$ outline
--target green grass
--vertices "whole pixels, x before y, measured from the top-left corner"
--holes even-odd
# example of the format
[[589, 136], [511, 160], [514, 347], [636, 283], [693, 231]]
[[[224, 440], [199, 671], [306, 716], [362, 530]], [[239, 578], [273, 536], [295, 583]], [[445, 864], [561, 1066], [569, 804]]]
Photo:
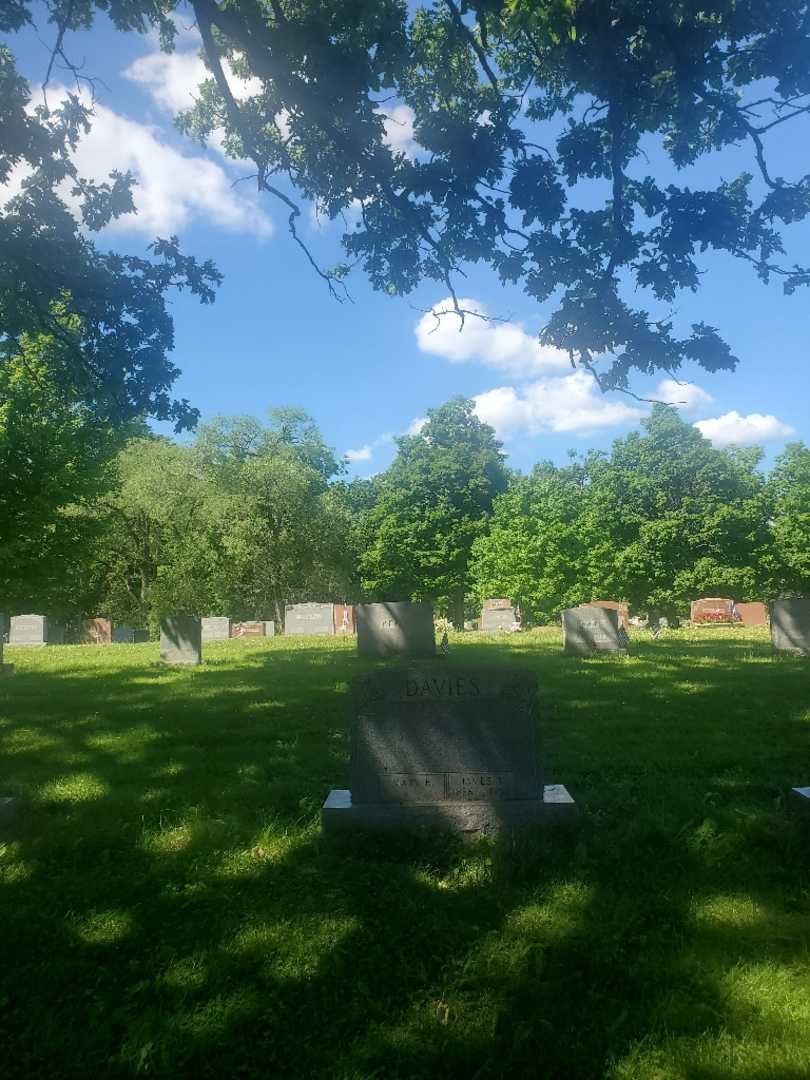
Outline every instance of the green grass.
[[365, 668], [349, 640], [246, 640], [209, 644], [199, 670], [161, 670], [155, 645], [6, 650], [18, 673], [0, 681], [0, 795], [21, 795], [34, 803], [27, 832], [0, 847], [0, 1074], [3, 1078], [136, 1076], [373, 1078], [608, 1077], [612, 1080], [806, 1080], [810, 1075], [810, 823], [784, 805], [785, 788], [810, 781], [810, 662], [772, 656], [765, 632], [714, 629], [634, 639], [634, 657], [581, 660], [563, 657], [556, 632], [500, 639], [467, 636], [454, 641], [450, 662], [492, 661], [529, 666], [538, 672], [546, 780], [565, 783], [583, 809], [580, 825], [565, 837], [464, 846], [448, 838], [328, 841], [319, 837], [318, 808], [330, 786], [347, 786], [349, 680]]

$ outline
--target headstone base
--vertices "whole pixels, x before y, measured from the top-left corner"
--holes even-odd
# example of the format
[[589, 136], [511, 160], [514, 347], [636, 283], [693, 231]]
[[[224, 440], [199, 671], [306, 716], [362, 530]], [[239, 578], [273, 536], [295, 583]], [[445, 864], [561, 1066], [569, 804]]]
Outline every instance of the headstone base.
[[577, 819], [578, 808], [564, 785], [545, 785], [542, 798], [497, 801], [453, 802], [422, 804], [365, 803], [353, 805], [351, 791], [344, 789], [333, 789], [322, 806], [321, 823], [324, 832], [332, 833], [345, 829], [368, 830], [386, 829], [413, 830], [428, 829], [463, 833], [490, 834], [524, 828], [538, 828], [571, 824]]

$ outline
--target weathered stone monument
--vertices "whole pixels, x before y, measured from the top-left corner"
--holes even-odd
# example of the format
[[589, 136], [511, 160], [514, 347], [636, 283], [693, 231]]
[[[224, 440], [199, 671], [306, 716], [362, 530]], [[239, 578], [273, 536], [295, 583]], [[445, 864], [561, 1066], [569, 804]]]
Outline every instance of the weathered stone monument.
[[773, 646], [776, 650], [801, 654], [810, 655], [810, 598], [793, 598], [774, 601], [771, 608], [771, 638]]
[[332, 604], [310, 602], [285, 606], [284, 635], [298, 636], [305, 635], [334, 635], [335, 631], [334, 622], [334, 612]]
[[202, 655], [201, 643], [202, 639], [201, 619], [194, 616], [176, 615], [163, 618], [160, 624], [160, 658], [162, 662], [173, 665], [197, 665], [201, 663]]
[[707, 624], [730, 623], [737, 621], [734, 612], [735, 605], [733, 600], [728, 598], [702, 598], [691, 602], [690, 609], [690, 621], [695, 624]]
[[[51, 643], [58, 643], [58, 627], [49, 624], [48, 617], [40, 615], [19, 615], [11, 617], [9, 627], [9, 645], [20, 646], [44, 646]], [[55, 635], [57, 642], [52, 641]]]
[[618, 612], [620, 626], [627, 632], [630, 626], [629, 605], [625, 602], [599, 600], [595, 600], [579, 606], [582, 607], [598, 607], [607, 610], [614, 610]]
[[201, 641], [230, 639], [231, 634], [231, 620], [227, 617], [205, 617], [201, 619]]
[[620, 624], [618, 611], [601, 607], [584, 606], [565, 610], [562, 613], [563, 640], [565, 653], [580, 655], [601, 652], [627, 654], [629, 643], [627, 633]]
[[517, 620], [515, 611], [509, 599], [488, 599], [484, 601], [479, 625], [482, 632], [494, 632], [509, 631], [513, 629]]
[[358, 652], [362, 655], [383, 657], [400, 655], [423, 656], [433, 656], [436, 650], [432, 603], [426, 602], [412, 602], [403, 601], [363, 604], [355, 605]]
[[322, 808], [322, 826], [327, 832], [343, 828], [446, 829], [474, 835], [530, 826], [541, 826], [570, 822], [577, 816], [575, 803], [563, 785], [544, 785], [539, 756], [536, 708], [536, 682], [533, 673], [492, 668], [458, 668], [430, 660], [423, 664], [389, 668], [356, 681], [353, 690], [354, 708], [349, 789], [332, 789]]
[[251, 620], [234, 623], [231, 631], [232, 636], [236, 638], [254, 636], [265, 636], [265, 622], [258, 620]]
[[112, 625], [110, 620], [102, 618], [95, 618], [82, 623], [80, 630], [79, 639], [81, 644], [110, 644], [112, 641]]
[[134, 629], [126, 625], [122, 625], [113, 627], [112, 636], [112, 642], [116, 644], [130, 644], [148, 642], [149, 638], [149, 632], [145, 629]]
[[742, 625], [751, 626], [768, 626], [768, 612], [765, 604], [761, 602], [749, 602], [747, 603], [737, 603], [736, 608], [737, 616]]

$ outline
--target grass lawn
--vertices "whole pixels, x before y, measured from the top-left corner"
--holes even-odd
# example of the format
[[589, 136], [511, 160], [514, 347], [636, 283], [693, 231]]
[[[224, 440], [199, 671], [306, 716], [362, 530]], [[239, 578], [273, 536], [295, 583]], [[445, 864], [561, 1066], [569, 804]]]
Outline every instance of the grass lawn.
[[155, 645], [5, 650], [18, 674], [0, 681], [0, 793], [34, 800], [27, 831], [0, 847], [0, 1077], [10, 1078], [138, 1076], [378, 1078], [601, 1078], [616, 1080], [806, 1080], [810, 1075], [810, 821], [784, 805], [785, 788], [810, 782], [810, 660], [772, 656], [765, 631], [713, 629], [634, 638], [633, 658], [564, 658], [558, 633], [534, 633], [497, 640], [468, 635], [455, 639], [449, 663], [487, 661], [532, 667], [538, 673], [546, 781], [565, 783], [582, 808], [579, 826], [558, 839], [461, 845], [447, 838], [325, 841], [319, 836], [318, 809], [330, 786], [347, 786], [349, 680], [364, 669], [350, 640], [238, 640], [206, 644], [206, 664], [195, 670], [161, 670]]

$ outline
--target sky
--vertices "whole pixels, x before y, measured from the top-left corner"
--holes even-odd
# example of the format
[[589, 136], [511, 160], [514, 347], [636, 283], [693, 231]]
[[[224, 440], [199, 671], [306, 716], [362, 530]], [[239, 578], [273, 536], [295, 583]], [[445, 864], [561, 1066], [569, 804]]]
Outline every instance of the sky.
[[[77, 159], [82, 175], [102, 180], [112, 168], [133, 170], [140, 182], [134, 194], [138, 213], [124, 217], [102, 233], [98, 243], [141, 255], [156, 235], [178, 234], [184, 252], [213, 260], [225, 278], [213, 305], [204, 307], [182, 294], [171, 297], [176, 336], [173, 360], [182, 373], [174, 389], [199, 409], [204, 420], [217, 415], [266, 415], [270, 407], [299, 405], [315, 418], [329, 444], [348, 459], [350, 476], [368, 476], [387, 467], [395, 453], [395, 436], [417, 430], [427, 411], [459, 393], [474, 399], [478, 415], [496, 428], [512, 467], [526, 471], [539, 460], [565, 461], [569, 449], [605, 448], [637, 425], [650, 407], [624, 394], [602, 395], [587, 372], [572, 371], [566, 354], [538, 345], [537, 335], [551, 312], [515, 288], [504, 288], [490, 269], [472, 266], [457, 287], [466, 307], [498, 317], [498, 323], [468, 318], [460, 331], [455, 316], [431, 317], [448, 303], [440, 287], [428, 283], [406, 299], [374, 293], [358, 267], [349, 280], [352, 302], [334, 301], [288, 235], [284, 209], [245, 180], [251, 167], [227, 159], [215, 140], [206, 149], [176, 132], [172, 116], [187, 105], [204, 72], [191, 16], [181, 17], [178, 49], [170, 56], [160, 53], [155, 37], [119, 33], [101, 16], [92, 31], [67, 37], [66, 52], [97, 80], [93, 131], [79, 144]], [[683, 416], [716, 444], [763, 445], [768, 463], [789, 440], [810, 440], [810, 367], [807, 363], [810, 316], [807, 292], [785, 297], [777, 283], [765, 287], [746, 264], [718, 256], [704, 258], [701, 291], [678, 296], [675, 319], [680, 327], [702, 320], [718, 328], [741, 362], [734, 373], [709, 374], [696, 367], [679, 371], [680, 385], [663, 378], [639, 378], [631, 384], [635, 394], [678, 403]], [[43, 81], [56, 31], [43, 20], [7, 40], [33, 89]], [[809, 171], [810, 142], [791, 133], [789, 124], [775, 129], [770, 146], [772, 172], [792, 177]], [[310, 207], [300, 229], [324, 266], [339, 262], [341, 223], [323, 221]], [[747, 148], [701, 162], [694, 181], [712, 185], [752, 165]], [[408, 108], [391, 105], [386, 125], [390, 141], [407, 153], [414, 152]], [[69, 77], [57, 66], [51, 80], [51, 103]], [[806, 252], [810, 235], [806, 228], [796, 239]], [[670, 166], [671, 182], [685, 182]]]

